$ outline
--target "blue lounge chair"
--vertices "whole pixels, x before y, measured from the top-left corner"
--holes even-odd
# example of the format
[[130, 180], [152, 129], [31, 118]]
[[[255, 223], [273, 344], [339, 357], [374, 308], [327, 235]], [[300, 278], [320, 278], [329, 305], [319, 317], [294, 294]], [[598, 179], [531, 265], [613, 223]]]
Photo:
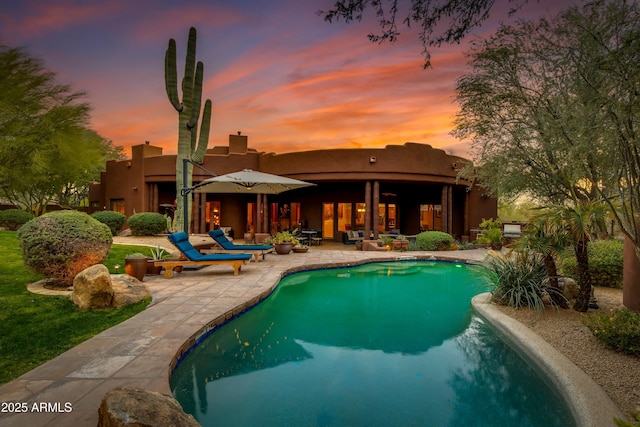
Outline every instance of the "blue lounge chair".
[[228, 240], [223, 231], [219, 229], [215, 229], [208, 232], [208, 233], [214, 241], [221, 249], [219, 252], [226, 253], [237, 253], [239, 252], [252, 254], [256, 262], [258, 261], [260, 255], [262, 255], [262, 259], [264, 260], [265, 255], [274, 251], [274, 247], [271, 245], [236, 245]]
[[188, 236], [184, 231], [168, 235], [169, 241], [177, 247], [186, 259], [157, 261], [153, 264], [165, 267], [164, 278], [171, 278], [175, 267], [190, 265], [206, 265], [227, 264], [232, 266], [234, 270], [234, 275], [238, 275], [242, 265], [248, 263], [253, 255], [249, 253], [219, 254], [209, 254], [203, 255], [188, 241]]

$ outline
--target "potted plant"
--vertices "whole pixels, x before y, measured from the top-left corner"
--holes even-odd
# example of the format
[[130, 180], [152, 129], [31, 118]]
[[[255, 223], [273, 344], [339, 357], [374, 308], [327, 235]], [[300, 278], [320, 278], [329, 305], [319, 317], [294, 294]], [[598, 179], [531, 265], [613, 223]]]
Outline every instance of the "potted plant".
[[138, 279], [138, 280], [142, 281], [146, 273], [147, 269], [148, 257], [141, 253], [133, 253], [125, 257], [125, 273]]
[[158, 247], [154, 248], [150, 248], [151, 257], [147, 260], [147, 269], [146, 274], [156, 275], [161, 273], [162, 267], [161, 265], [155, 265], [155, 261], [162, 261], [170, 255], [167, 251], [162, 248]]
[[481, 222], [480, 227], [483, 231], [483, 237], [487, 240], [493, 250], [498, 250], [502, 249], [502, 240], [503, 238], [501, 226], [502, 228], [502, 224], [499, 219], [493, 219], [485, 219]]
[[398, 249], [402, 251], [407, 250], [409, 242], [404, 235], [398, 235], [394, 241], [393, 239], [393, 247], [394, 249]]
[[387, 236], [383, 236], [378, 240], [382, 242], [382, 246], [386, 248], [388, 251], [392, 250], [392, 247], [394, 239], [391, 237]]
[[293, 252], [296, 253], [305, 253], [309, 250], [309, 246], [303, 244], [299, 242], [294, 246], [292, 248]]
[[293, 246], [297, 245], [299, 242], [290, 232], [287, 231], [283, 232], [279, 232], [270, 238], [273, 244], [277, 254], [289, 254], [291, 251]]

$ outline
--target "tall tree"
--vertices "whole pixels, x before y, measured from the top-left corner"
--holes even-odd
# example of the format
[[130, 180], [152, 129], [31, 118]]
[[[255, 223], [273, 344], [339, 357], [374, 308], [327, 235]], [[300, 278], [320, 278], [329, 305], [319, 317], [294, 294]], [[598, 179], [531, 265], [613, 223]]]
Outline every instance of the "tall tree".
[[106, 169], [106, 162], [110, 160], [124, 160], [126, 157], [123, 147], [114, 145], [113, 142], [102, 137], [93, 131], [87, 130], [82, 139], [83, 144], [86, 145], [88, 150], [92, 151], [97, 149], [103, 159], [100, 163], [96, 163], [93, 168], [83, 171], [76, 180], [67, 182], [61, 189], [57, 196], [57, 200], [61, 205], [76, 208], [87, 206], [90, 184], [100, 180], [100, 173]]
[[86, 95], [80, 91], [72, 91], [70, 86], [56, 83], [54, 73], [44, 68], [41, 62], [22, 49], [0, 45], [0, 148], [0, 193], [9, 202], [38, 215], [44, 212], [48, 203], [54, 201], [66, 184], [79, 182], [88, 170], [93, 170], [104, 161], [100, 148], [101, 138], [90, 137], [87, 127], [90, 105], [80, 100]]
[[[356, 20], [361, 21], [366, 10], [373, 9], [377, 17], [381, 32], [367, 35], [372, 42], [395, 42], [400, 34], [398, 27], [398, 22], [410, 29], [414, 25], [419, 27], [419, 37], [423, 47], [422, 54], [425, 59], [424, 68], [431, 67], [431, 57], [430, 48], [439, 46], [445, 43], [459, 43], [473, 29], [479, 26], [488, 19], [496, 0], [433, 0], [429, 1], [419, 0], [402, 1], [396, 0], [337, 0], [332, 9], [317, 11], [328, 22], [343, 20], [347, 23]], [[512, 6], [508, 14], [513, 14], [528, 0], [507, 0]], [[441, 21], [445, 21], [446, 25], [442, 26]]]
[[469, 53], [471, 72], [459, 79], [457, 86], [457, 99], [461, 107], [456, 119], [455, 136], [471, 139], [476, 167], [469, 165], [463, 172], [464, 176], [476, 175], [489, 192], [503, 196], [516, 196], [525, 193], [550, 204], [561, 204], [568, 200], [575, 204], [604, 199], [613, 210], [623, 231], [631, 238], [640, 255], [637, 224], [640, 207], [640, 157], [637, 131], [640, 108], [639, 100], [640, 74], [637, 65], [640, 60], [640, 15], [638, 2], [630, 4], [623, 0], [590, 2], [581, 8], [574, 7], [553, 18], [503, 27], [494, 36], [476, 43]]

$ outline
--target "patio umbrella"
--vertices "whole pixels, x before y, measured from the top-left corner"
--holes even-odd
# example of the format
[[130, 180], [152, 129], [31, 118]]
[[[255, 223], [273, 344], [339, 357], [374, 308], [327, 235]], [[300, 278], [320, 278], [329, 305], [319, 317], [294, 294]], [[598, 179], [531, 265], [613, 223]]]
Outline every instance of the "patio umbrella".
[[315, 185], [315, 184], [307, 182], [271, 174], [256, 171], [249, 169], [245, 169], [241, 171], [218, 176], [207, 179], [195, 185], [193, 191], [200, 193], [243, 193], [266, 194], [278, 194], [286, 191]]

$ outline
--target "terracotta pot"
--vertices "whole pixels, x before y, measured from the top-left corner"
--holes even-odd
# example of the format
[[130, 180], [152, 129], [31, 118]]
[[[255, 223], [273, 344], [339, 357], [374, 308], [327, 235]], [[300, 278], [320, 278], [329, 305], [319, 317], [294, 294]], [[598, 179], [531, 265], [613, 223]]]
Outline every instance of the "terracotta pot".
[[501, 250], [503, 245], [502, 242], [494, 242], [490, 243], [491, 250]]
[[277, 253], [281, 255], [289, 254], [291, 252], [292, 248], [292, 243], [290, 242], [284, 242], [286, 243], [282, 243], [274, 244], [274, 245], [276, 252]]
[[408, 248], [409, 241], [407, 240], [395, 240], [394, 239], [393, 244], [394, 249], [399, 250], [404, 250]]
[[307, 247], [293, 247], [292, 249], [294, 253], [305, 253], [307, 252], [309, 248]]
[[159, 275], [161, 272], [162, 268], [161, 264], [160, 266], [156, 266], [154, 265], [155, 261], [151, 259], [150, 258], [147, 262], [147, 267], [146, 274], [153, 275]]
[[147, 269], [148, 259], [146, 258], [125, 258], [125, 273], [138, 279], [138, 280], [142, 281], [146, 273]]

